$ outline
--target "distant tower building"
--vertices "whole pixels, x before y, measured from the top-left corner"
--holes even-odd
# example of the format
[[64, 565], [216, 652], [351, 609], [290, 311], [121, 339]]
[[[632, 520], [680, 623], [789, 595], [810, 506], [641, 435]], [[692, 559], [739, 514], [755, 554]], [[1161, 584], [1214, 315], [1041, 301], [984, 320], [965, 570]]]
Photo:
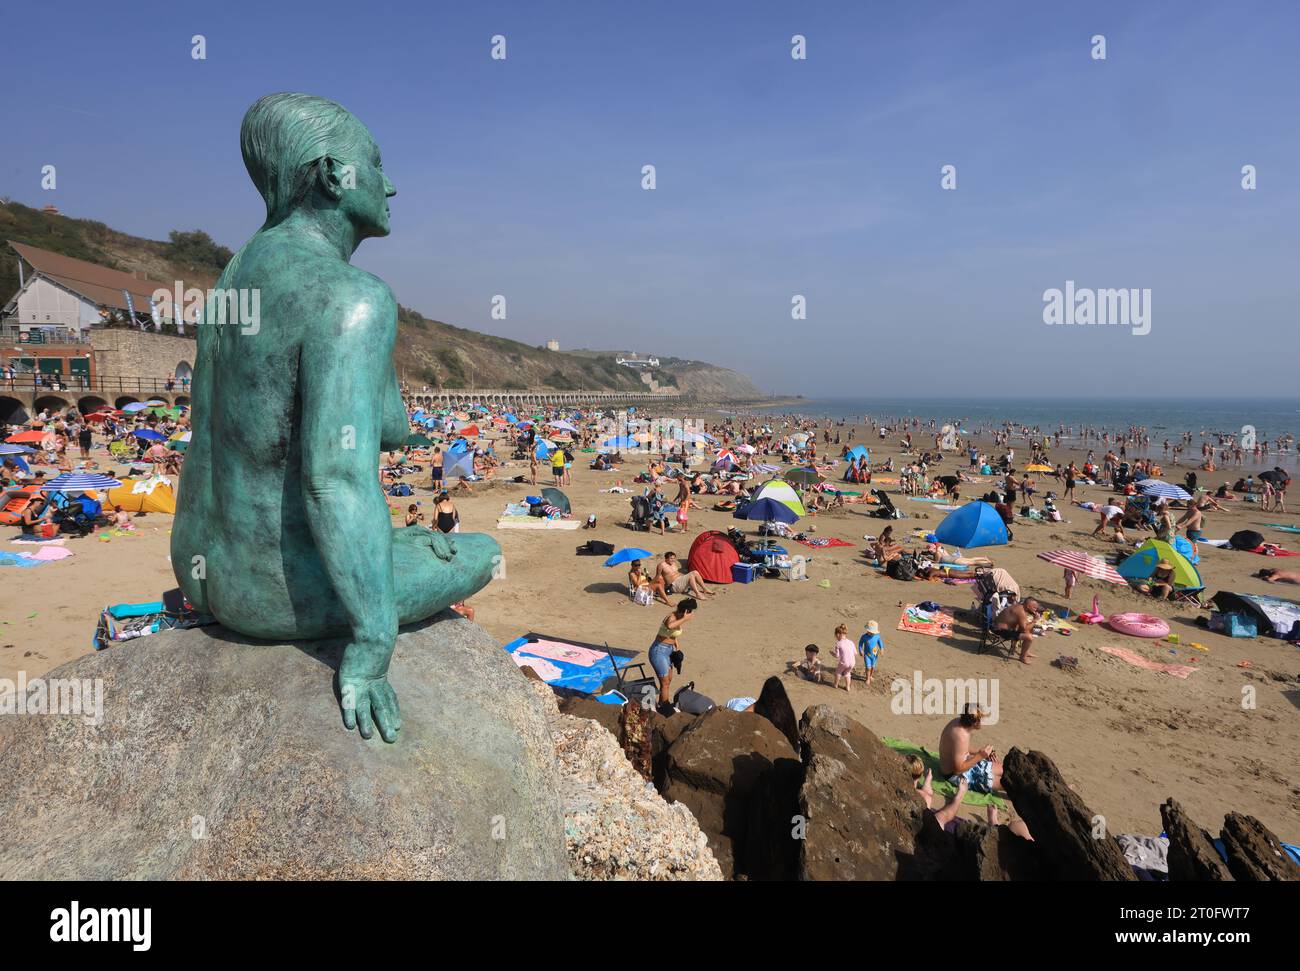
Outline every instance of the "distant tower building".
[[547, 350], [557, 352], [561, 349], [558, 340], [552, 339], [547, 341], [546, 346]]

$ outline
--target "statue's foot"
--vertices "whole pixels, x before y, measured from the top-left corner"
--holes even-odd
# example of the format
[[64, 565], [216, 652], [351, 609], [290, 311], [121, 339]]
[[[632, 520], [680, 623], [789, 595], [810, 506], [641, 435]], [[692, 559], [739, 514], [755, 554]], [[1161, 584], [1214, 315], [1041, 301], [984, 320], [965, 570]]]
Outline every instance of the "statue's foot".
[[338, 673], [338, 686], [344, 723], [349, 730], [357, 729], [363, 739], [370, 739], [377, 725], [384, 742], [394, 742], [401, 727], [401, 717], [396, 695], [386, 676], [375, 678], [347, 674], [350, 644]]

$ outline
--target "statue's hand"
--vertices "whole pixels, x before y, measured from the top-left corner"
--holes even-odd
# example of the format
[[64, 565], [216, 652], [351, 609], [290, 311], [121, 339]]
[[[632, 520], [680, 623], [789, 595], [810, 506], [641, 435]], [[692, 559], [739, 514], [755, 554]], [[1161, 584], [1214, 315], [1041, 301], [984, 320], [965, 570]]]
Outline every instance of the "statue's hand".
[[440, 531], [434, 531], [431, 547], [435, 555], [440, 559], [446, 561], [451, 561], [456, 551], [456, 546], [449, 534], [445, 534]]
[[376, 723], [385, 742], [394, 742], [401, 727], [401, 717], [396, 695], [385, 674], [375, 677], [368, 677], [349, 673], [348, 655], [353, 645], [349, 645], [338, 673], [338, 685], [342, 712], [345, 725], [349, 730], [357, 729], [364, 739], [371, 739]]

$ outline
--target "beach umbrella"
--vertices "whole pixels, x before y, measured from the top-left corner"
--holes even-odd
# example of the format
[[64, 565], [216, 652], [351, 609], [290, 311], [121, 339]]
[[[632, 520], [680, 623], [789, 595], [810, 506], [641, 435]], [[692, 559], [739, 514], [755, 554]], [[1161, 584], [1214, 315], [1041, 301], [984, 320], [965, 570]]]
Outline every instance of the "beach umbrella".
[[1024, 471], [1038, 473], [1051, 473], [1055, 471], [1054, 467], [1039, 463], [1026, 466]]
[[746, 443], [743, 443], [736, 446], [736, 450], [748, 455], [752, 455], [756, 453], [757, 449], [753, 446]]
[[549, 504], [558, 508], [564, 513], [572, 513], [570, 501], [565, 493], [560, 490], [553, 487], [547, 487], [540, 490], [541, 495]]
[[45, 483], [45, 489], [50, 490], [58, 490], [67, 492], [112, 489], [121, 485], [120, 481], [109, 476], [97, 473], [65, 473]]
[[1126, 579], [1119, 572], [1102, 558], [1080, 551], [1064, 549], [1038, 553], [1038, 558], [1091, 578], [1118, 584], [1126, 584]]
[[575, 433], [578, 432], [578, 428], [570, 422], [563, 420], [548, 422], [547, 427], [571, 432]]
[[422, 434], [415, 433], [408, 436], [404, 445], [411, 447], [427, 447], [433, 444], [431, 439]]
[[868, 448], [862, 445], [856, 445], [844, 456], [846, 460], [852, 462], [856, 462], [863, 458], [870, 462], [870, 452]]
[[805, 487], [824, 481], [824, 476], [813, 468], [794, 468], [783, 474], [782, 478], [788, 483]]
[[13, 444], [5, 443], [0, 445], [0, 455], [10, 455], [31, 454], [36, 450], [20, 444]]
[[654, 556], [653, 552], [640, 548], [630, 547], [617, 551], [604, 562], [604, 567], [611, 567], [637, 560], [649, 559]]
[[718, 469], [725, 469], [730, 468], [737, 464], [735, 457], [728, 449], [722, 449], [717, 453], [717, 457], [713, 463], [713, 468]]
[[137, 402], [133, 402], [123, 406], [122, 411], [128, 414], [133, 414], [144, 410], [150, 406], [146, 403]]
[[148, 406], [166, 406], [167, 403], [164, 400], [156, 398], [151, 398], [144, 403]]
[[37, 444], [44, 440], [48, 432], [36, 430], [17, 433], [5, 439], [8, 444]]
[[140, 429], [132, 432], [133, 435], [139, 439], [151, 441], [164, 441], [166, 437], [160, 433], [151, 429]]
[[1176, 485], [1157, 479], [1146, 479], [1137, 484], [1138, 489], [1146, 496], [1169, 499], [1188, 500], [1192, 498], [1186, 490]]
[[738, 507], [733, 513], [733, 518], [745, 520], [757, 520], [767, 522], [777, 522], [792, 524], [800, 518], [786, 503], [767, 497], [753, 500]]
[[797, 517], [804, 517], [807, 513], [798, 495], [789, 483], [779, 478], [774, 478], [763, 483], [753, 495], [753, 499], [757, 500], [770, 498], [789, 507]]
[[637, 448], [638, 442], [634, 439], [627, 436], [616, 436], [601, 442], [601, 448], [616, 450], [629, 449]]
[[476, 424], [464, 423], [459, 423], [453, 428], [457, 433], [467, 437], [478, 437], [481, 433], [479, 428]]
[[969, 503], [948, 514], [934, 531], [937, 541], [964, 549], [993, 545], [1002, 545], [1008, 542], [1007, 528], [996, 509], [986, 502], [978, 501]]
[[192, 437], [192, 431], [187, 430], [182, 433], [173, 435], [169, 442], [189, 443]]

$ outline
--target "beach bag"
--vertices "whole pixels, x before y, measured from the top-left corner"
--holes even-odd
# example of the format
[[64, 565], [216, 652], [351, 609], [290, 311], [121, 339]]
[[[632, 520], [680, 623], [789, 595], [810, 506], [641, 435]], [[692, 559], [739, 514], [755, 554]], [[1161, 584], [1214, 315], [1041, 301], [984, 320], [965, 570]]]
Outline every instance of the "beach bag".
[[912, 557], [906, 555], [895, 560], [889, 561], [886, 567], [886, 575], [896, 580], [911, 581], [915, 579], [917, 572], [916, 560]]
[[694, 682], [690, 682], [676, 693], [673, 700], [676, 707], [681, 711], [694, 715], [701, 715], [716, 707], [715, 702], [707, 696], [694, 690]]
[[388, 494], [393, 497], [408, 497], [412, 495], [412, 489], [407, 483], [395, 483], [389, 487]]
[[1257, 626], [1254, 618], [1240, 612], [1229, 612], [1224, 615], [1224, 633], [1232, 637], [1248, 637], [1252, 638], [1257, 636]]

